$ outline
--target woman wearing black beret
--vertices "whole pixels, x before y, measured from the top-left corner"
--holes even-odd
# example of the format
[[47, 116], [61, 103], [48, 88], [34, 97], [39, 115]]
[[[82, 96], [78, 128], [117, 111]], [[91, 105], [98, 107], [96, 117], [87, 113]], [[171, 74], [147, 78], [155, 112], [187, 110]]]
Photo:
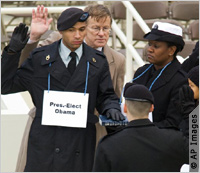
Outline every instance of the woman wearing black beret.
[[162, 127], [173, 126], [178, 127], [179, 124], [182, 118], [172, 101], [177, 98], [179, 89], [182, 85], [188, 84], [186, 73], [182, 70], [179, 62], [176, 57], [177, 53], [182, 50], [185, 44], [182, 37], [182, 31], [181, 27], [172, 24], [159, 22], [155, 22], [152, 27], [152, 30], [148, 33], [144, 35], [144, 38], [148, 40], [149, 45], [147, 51], [147, 56], [150, 63], [143, 66], [139, 68], [136, 72], [132, 81], [147, 86], [151, 90], [153, 94], [155, 99], [153, 115], [153, 121], [158, 127]]

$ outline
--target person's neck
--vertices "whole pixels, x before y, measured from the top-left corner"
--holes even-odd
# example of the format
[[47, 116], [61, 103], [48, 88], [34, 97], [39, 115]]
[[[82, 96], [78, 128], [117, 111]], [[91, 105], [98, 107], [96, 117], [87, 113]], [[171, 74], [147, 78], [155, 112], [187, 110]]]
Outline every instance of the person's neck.
[[127, 118], [129, 122], [134, 120], [143, 119], [148, 119], [148, 115], [146, 116], [139, 116], [127, 115]]
[[156, 71], [163, 68], [169, 63], [173, 61], [173, 57], [169, 59], [166, 63], [162, 65], [158, 65], [154, 64], [154, 69], [155, 67]]

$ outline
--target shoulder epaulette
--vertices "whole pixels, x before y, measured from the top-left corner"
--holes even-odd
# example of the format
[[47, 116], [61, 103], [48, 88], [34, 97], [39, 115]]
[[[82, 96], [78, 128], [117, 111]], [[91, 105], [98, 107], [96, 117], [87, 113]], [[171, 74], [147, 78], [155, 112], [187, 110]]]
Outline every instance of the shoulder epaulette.
[[32, 54], [34, 54], [38, 52], [44, 51], [46, 46], [42, 46], [42, 47], [35, 48], [32, 52]]

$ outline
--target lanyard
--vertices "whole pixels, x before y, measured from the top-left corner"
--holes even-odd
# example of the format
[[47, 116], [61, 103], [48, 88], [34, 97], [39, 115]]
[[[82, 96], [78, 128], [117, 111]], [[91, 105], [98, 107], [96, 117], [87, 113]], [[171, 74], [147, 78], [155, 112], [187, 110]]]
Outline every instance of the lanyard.
[[[152, 88], [157, 79], [158, 79], [166, 68], [168, 66], [172, 63], [170, 61], [168, 64], [164, 66], [164, 67], [160, 72], [158, 75], [151, 84], [149, 88], [150, 92]], [[145, 74], [153, 65], [152, 63], [147, 69], [135, 78], [134, 78], [130, 81], [131, 83]], [[120, 99], [120, 106], [122, 101], [122, 96], [124, 92], [124, 87], [123, 87]]]
[[[87, 62], [87, 66], [86, 79], [85, 85], [84, 94], [85, 95], [87, 91], [88, 80], [89, 70], [89, 62]], [[50, 90], [50, 72], [48, 75], [48, 94]], [[50, 62], [49, 67], [51, 67], [51, 63]]]

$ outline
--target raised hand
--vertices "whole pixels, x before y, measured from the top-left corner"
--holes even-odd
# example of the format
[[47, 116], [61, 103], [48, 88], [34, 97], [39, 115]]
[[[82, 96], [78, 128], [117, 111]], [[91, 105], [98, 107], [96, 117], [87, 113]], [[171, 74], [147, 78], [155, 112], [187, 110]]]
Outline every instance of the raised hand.
[[32, 18], [31, 27], [30, 36], [30, 40], [35, 41], [36, 41], [49, 29], [49, 25], [50, 25], [53, 19], [51, 18], [49, 19], [47, 18], [48, 14], [48, 10], [46, 7], [45, 9], [43, 5], [39, 6], [38, 4], [36, 12], [33, 8], [32, 13]]
[[27, 34], [28, 30], [28, 27], [24, 24], [20, 23], [19, 26], [17, 26], [14, 30], [10, 41], [8, 47], [8, 51], [9, 53], [13, 53], [20, 52], [25, 46], [29, 38], [29, 35]]
[[194, 95], [193, 90], [187, 85], [183, 85], [181, 89], [180, 87], [179, 93], [180, 111], [182, 113], [183, 117], [184, 118], [188, 116], [195, 108]]

